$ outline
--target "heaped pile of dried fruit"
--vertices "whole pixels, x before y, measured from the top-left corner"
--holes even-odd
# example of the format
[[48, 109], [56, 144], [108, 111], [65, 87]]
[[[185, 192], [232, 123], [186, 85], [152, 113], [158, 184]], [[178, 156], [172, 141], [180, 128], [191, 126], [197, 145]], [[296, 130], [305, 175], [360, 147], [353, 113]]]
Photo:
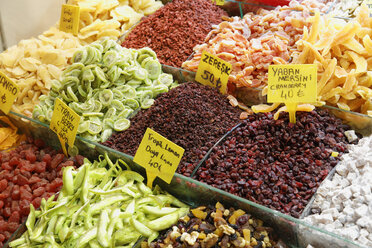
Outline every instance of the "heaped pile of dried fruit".
[[204, 39], [211, 30], [213, 25], [218, 24], [222, 21], [222, 16], [227, 16], [226, 12], [214, 4], [209, 0], [176, 0], [170, 2], [142, 21], [136, 26], [133, 29], [125, 39], [122, 46], [129, 48], [133, 48], [137, 49], [145, 47], [149, 47], [156, 52], [160, 63], [176, 67], [181, 67], [182, 63], [192, 54], [194, 46], [204, 41]]
[[189, 177], [194, 168], [212, 146], [229, 130], [239, 122], [240, 110], [231, 106], [227, 98], [219, 93], [216, 89], [196, 83], [185, 83], [161, 95], [156, 99], [154, 104], [149, 109], [140, 111], [136, 116], [131, 119], [131, 127], [120, 133], [114, 134], [103, 144], [112, 148], [129, 154], [134, 155], [148, 127], [159, 133], [186, 150], [177, 171]]
[[340, 159], [337, 155], [346, 152], [348, 141], [344, 132], [349, 128], [340, 121], [323, 109], [310, 112], [297, 112], [297, 124], [289, 123], [288, 114], [282, 114], [278, 120], [274, 120], [272, 113], [250, 115], [241, 126], [234, 130], [230, 136], [220, 145], [214, 148], [210, 156], [196, 174], [196, 179], [231, 193], [296, 217], [299, 217], [306, 205], [321, 183]]
[[[149, 245], [152, 248], [175, 247], [201, 247], [205, 248], [220, 247], [226, 248], [229, 247], [275, 247], [278, 242], [273, 237], [273, 228], [263, 226], [263, 221], [252, 217], [244, 211], [240, 209], [236, 210], [232, 208], [226, 210], [222, 204], [217, 203], [215, 208], [202, 206], [191, 210], [190, 214], [180, 219], [178, 223], [168, 230], [157, 240]], [[143, 247], [147, 247], [147, 243], [143, 243]]]
[[73, 166], [77, 167], [83, 163], [83, 157], [79, 155], [73, 158], [68, 158], [52, 149], [44, 146], [44, 143], [40, 140], [33, 141], [29, 140], [10, 152], [4, 152], [0, 153], [0, 162], [1, 166], [0, 177], [0, 248], [9, 239], [11, 235], [19, 226], [22, 222], [26, 220], [30, 210], [30, 203], [36, 208], [40, 208], [39, 207], [43, 198], [47, 199], [59, 191], [62, 186], [62, 168], [68, 166]]

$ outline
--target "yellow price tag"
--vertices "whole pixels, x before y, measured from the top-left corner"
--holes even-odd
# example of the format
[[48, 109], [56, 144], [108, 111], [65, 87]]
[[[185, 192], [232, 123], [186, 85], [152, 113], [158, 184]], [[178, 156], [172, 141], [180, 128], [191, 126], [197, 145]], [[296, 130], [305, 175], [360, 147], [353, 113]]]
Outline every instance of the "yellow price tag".
[[184, 149], [165, 138], [151, 129], [147, 128], [146, 132], [138, 148], [133, 161], [140, 165], [146, 169], [147, 179], [147, 183], [148, 187], [152, 188], [153, 181], [157, 177], [159, 177], [169, 184], [171, 181], [184, 153]]
[[200, 63], [198, 67], [195, 80], [199, 83], [217, 88], [222, 94], [226, 94], [227, 90], [227, 85], [229, 76], [232, 68], [231, 64], [209, 53], [204, 51], [202, 54]]
[[364, 0], [363, 3], [366, 4], [369, 10], [369, 17], [372, 17], [372, 0]]
[[62, 6], [59, 29], [64, 32], [73, 33], [74, 35], [78, 34], [79, 29], [80, 17], [80, 7], [75, 5], [73, 5], [63, 4]]
[[292, 64], [290, 65], [270, 65], [268, 75], [268, 92], [267, 101], [270, 103], [285, 103], [289, 112], [290, 122], [295, 123], [295, 114], [297, 106], [297, 103], [316, 102], [317, 94], [317, 66], [314, 64]]
[[317, 66], [314, 64], [294, 64], [290, 65], [269, 65], [268, 82], [268, 103], [283, 102], [285, 103], [290, 102], [295, 103], [316, 102], [317, 92]]
[[77, 131], [80, 121], [80, 116], [77, 114], [62, 101], [58, 97], [55, 102], [55, 105], [50, 125], [50, 129], [57, 134], [61, 144], [63, 151], [67, 157], [66, 143], [73, 148], [75, 140]]
[[13, 104], [19, 93], [19, 87], [11, 80], [4, 74], [0, 71], [0, 109], [6, 114], [8, 114]]
[[223, 6], [225, 2], [224, 0], [213, 0], [211, 1], [217, 4], [215, 5], [222, 6]]

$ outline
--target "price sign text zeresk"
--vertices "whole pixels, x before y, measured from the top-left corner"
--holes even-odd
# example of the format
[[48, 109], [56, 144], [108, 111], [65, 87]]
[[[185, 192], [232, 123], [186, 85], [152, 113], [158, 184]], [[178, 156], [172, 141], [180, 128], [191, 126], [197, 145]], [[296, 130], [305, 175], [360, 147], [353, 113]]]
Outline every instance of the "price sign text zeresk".
[[296, 64], [292, 65], [273, 65], [269, 66], [268, 81], [268, 103], [274, 103], [278, 102], [283, 103], [307, 103], [316, 102], [317, 92], [317, 66], [314, 64]]
[[204, 51], [202, 54], [201, 60], [196, 74], [195, 80], [199, 83], [217, 88], [222, 94], [226, 94], [227, 88], [228, 79], [231, 72], [232, 68], [231, 64], [209, 53]]

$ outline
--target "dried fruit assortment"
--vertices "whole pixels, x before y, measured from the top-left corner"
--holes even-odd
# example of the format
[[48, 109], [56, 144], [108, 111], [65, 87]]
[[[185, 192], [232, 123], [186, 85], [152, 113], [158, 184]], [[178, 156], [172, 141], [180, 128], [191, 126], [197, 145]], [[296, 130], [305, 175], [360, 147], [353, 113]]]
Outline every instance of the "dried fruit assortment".
[[36, 38], [20, 41], [18, 45], [9, 48], [0, 54], [0, 71], [4, 73], [13, 81], [18, 85], [20, 92], [12, 108], [16, 112], [31, 118], [34, 106], [39, 103], [39, 96], [48, 94], [52, 85], [52, 80], [59, 79], [61, 72], [67, 65], [71, 63], [71, 59], [75, 50], [81, 46], [79, 40], [74, 35], [60, 31], [57, 28], [53, 27]]
[[[86, 159], [81, 167], [76, 170], [72, 167], [66, 167], [63, 172], [63, 187], [56, 201], [52, 199], [41, 202], [41, 211], [36, 211], [34, 207], [30, 207], [31, 211], [26, 223], [27, 231], [19, 238], [10, 243], [9, 247], [22, 247], [26, 243], [31, 247], [37, 247], [41, 245], [48, 245], [52, 247], [75, 247], [80, 248], [89, 246], [98, 247], [132, 247], [141, 235], [148, 238], [150, 242], [158, 236], [158, 231], [165, 229], [176, 223], [178, 219], [187, 214], [189, 210], [187, 206], [172, 196], [156, 188], [152, 190], [143, 183], [144, 178], [139, 174], [130, 170], [123, 170], [118, 159], [114, 165], [105, 153], [104, 157], [92, 163]], [[123, 168], [128, 166], [122, 162]]]
[[78, 132], [81, 136], [92, 141], [103, 142], [115, 131], [122, 131], [130, 127], [129, 115], [138, 108], [146, 109], [152, 105], [156, 96], [175, 86], [172, 75], [163, 73], [155, 53], [150, 48], [143, 48], [138, 50], [123, 48], [113, 40], [106, 38], [83, 47], [75, 52], [73, 56], [73, 64], [67, 67], [62, 73], [60, 79], [53, 81], [49, 96], [41, 96], [39, 105], [35, 106], [32, 117], [44, 123], [50, 123], [56, 98], [60, 98], [72, 109], [81, 116]]
[[177, 224], [173, 226], [162, 235], [148, 246], [145, 242], [142, 247], [158, 248], [175, 247], [179, 248], [184, 247], [202, 247], [206, 248], [219, 247], [227, 248], [228, 247], [287, 247], [273, 238], [273, 228], [265, 227], [262, 221], [253, 217], [240, 209], [236, 210], [232, 208], [225, 208], [222, 204], [218, 203], [213, 207], [202, 206], [191, 210], [189, 214], [179, 220]]
[[20, 93], [16, 102], [13, 106], [13, 110], [18, 113], [31, 117], [34, 106], [39, 103], [39, 96], [48, 94], [51, 89], [52, 81], [58, 80], [63, 69], [72, 63], [71, 57], [74, 53], [81, 45], [85, 45], [91, 43], [104, 37], [109, 37], [116, 40], [120, 36], [123, 31], [127, 30], [144, 16], [151, 14], [156, 10], [162, 6], [162, 2], [153, 0], [133, 1], [122, 1], [114, 0], [110, 1], [102, 0], [93, 1], [89, 0], [70, 0], [69, 4], [79, 5], [80, 9], [80, 31], [77, 37], [71, 34], [60, 31], [57, 24], [37, 37], [21, 41], [16, 45], [9, 48], [0, 55], [0, 71], [4, 73], [20, 87]]
[[[230, 89], [233, 93], [234, 88], [247, 87], [258, 87], [263, 88], [267, 83], [267, 78], [268, 66], [272, 64], [285, 64], [289, 63], [293, 52], [296, 51], [296, 42], [302, 38], [303, 31], [304, 27], [310, 27], [306, 20], [310, 15], [309, 10], [300, 5], [294, 5], [293, 7], [283, 7], [273, 10], [259, 9], [256, 14], [251, 12], [246, 14], [243, 19], [236, 17], [232, 17], [216, 26], [208, 34], [203, 44], [200, 44], [194, 47], [194, 54], [192, 59], [183, 63], [182, 67], [192, 71], [197, 71], [203, 50], [217, 56], [222, 59], [231, 63], [232, 67], [232, 71], [229, 79]], [[304, 9], [301, 11], [293, 11], [297, 9]]]
[[69, 166], [78, 167], [83, 164], [83, 159], [81, 155], [71, 158], [67, 158], [62, 154], [57, 152], [51, 148], [45, 146], [42, 140], [28, 141], [23, 143], [12, 151], [0, 153], [0, 161], [1, 165], [0, 174], [0, 247], [9, 239], [11, 234], [26, 220], [30, 210], [30, 203], [38, 209], [43, 199], [47, 199], [58, 192], [62, 186], [62, 168]]
[[126, 37], [121, 46], [129, 48], [136, 48], [149, 47], [156, 52], [161, 63], [171, 66], [180, 67], [182, 63], [192, 54], [192, 50], [194, 46], [202, 42], [210, 30], [212, 30], [212, 25], [220, 23], [223, 16], [227, 16], [227, 13], [208, 0], [176, 0], [167, 4], [134, 27]]
[[337, 119], [324, 110], [316, 110], [311, 112], [297, 112], [297, 120], [296, 124], [289, 123], [288, 114], [282, 114], [278, 120], [274, 120], [272, 113], [257, 114], [248, 116], [241, 126], [234, 130], [230, 136], [221, 144], [215, 147], [209, 157], [196, 173], [195, 178], [210, 185], [293, 216], [298, 218], [314, 193], [331, 170], [339, 162], [339, 155], [347, 151], [348, 141], [345, 134], [348, 128]]
[[113, 39], [118, 39], [121, 34], [144, 17], [153, 13], [163, 5], [161, 1], [151, 0], [109, 0], [111, 1], [105, 0], [68, 0], [69, 4], [80, 6], [80, 17], [79, 34], [77, 35], [82, 44], [88, 44], [100, 39], [103, 37], [109, 37]]
[[162, 135], [185, 149], [184, 155], [178, 168], [178, 172], [190, 176], [197, 163], [201, 160], [206, 153], [214, 144], [219, 139], [230, 129], [239, 122], [240, 110], [231, 106], [226, 98], [215, 89], [195, 83], [185, 83], [166, 93], [159, 96], [155, 101], [154, 105], [147, 110], [140, 111], [136, 116], [131, 119], [132, 124], [130, 128], [123, 132], [112, 135], [104, 144], [112, 148], [126, 153], [131, 155], [135, 155], [137, 149], [148, 127]]
[[372, 66], [370, 62], [372, 53], [372, 40], [369, 34], [372, 30], [372, 19], [368, 17], [369, 13], [368, 7], [363, 6], [355, 19], [347, 21], [317, 14], [311, 21], [312, 25], [308, 35], [304, 36], [297, 44], [299, 52], [294, 59], [294, 63], [301, 64], [318, 64], [318, 83], [317, 87], [318, 95], [318, 100], [345, 110], [357, 112], [372, 116]]
[[[44, 141], [27, 139], [25, 135], [37, 129], [16, 126], [0, 112], [0, 247], [10, 240], [10, 246], [16, 248], [63, 247], [91, 248], [102, 247], [130, 248], [141, 243], [141, 248], [234, 248], [301, 247], [315, 240], [341, 247], [339, 241], [372, 246], [372, 193], [371, 174], [372, 138], [362, 136], [324, 109], [316, 107], [326, 104], [334, 106], [365, 133], [372, 132], [372, 113], [372, 23], [367, 6], [358, 1], [337, 0], [330, 15], [326, 14], [333, 2], [326, 0], [279, 0], [227, 1], [222, 8], [209, 0], [70, 0], [66, 2], [80, 7], [79, 34], [73, 35], [60, 31], [56, 25], [36, 38], [24, 40], [0, 54], [0, 70], [19, 86], [19, 95], [11, 109], [21, 114], [17, 124], [29, 117], [50, 125], [56, 98], [60, 99], [81, 117], [78, 129], [79, 151], [89, 155], [92, 162], [80, 155], [69, 157], [45, 145]], [[288, 108], [281, 103], [266, 104], [263, 100], [267, 92], [269, 65], [314, 64], [318, 67], [317, 103], [297, 103], [296, 123], [289, 123]], [[130, 158], [135, 155], [148, 127], [186, 150], [170, 186], [160, 183], [164, 189], [177, 195], [178, 199], [154, 185], [152, 189], [148, 187], [144, 176], [130, 169]], [[204, 50], [230, 63], [233, 68], [228, 80], [228, 96], [220, 94], [218, 90], [189, 80], [194, 74], [181, 69], [196, 72]], [[319, 229], [315, 226], [337, 233], [328, 237], [321, 231], [304, 238], [300, 228]], [[234, 209], [215, 201], [235, 201], [231, 206], [244, 206], [248, 209]], [[27, 230], [11, 240], [11, 236], [22, 223]], [[250, 108], [239, 102], [250, 99], [258, 104]], [[128, 164], [118, 158], [114, 164], [107, 154], [125, 158]], [[334, 15], [356, 16], [352, 19], [334, 17]], [[196, 202], [204, 202], [203, 206], [190, 209]], [[0, 91], [0, 108], [4, 101], [4, 93]], [[256, 6], [259, 2], [280, 7]], [[237, 10], [241, 16], [227, 16]], [[310, 211], [304, 222], [295, 220], [307, 215]], [[172, 71], [172, 75], [163, 72], [163, 68]], [[0, 87], [6, 87], [6, 81], [0, 81]], [[162, 160], [172, 166], [162, 155]], [[336, 235], [347, 237], [346, 241]]]

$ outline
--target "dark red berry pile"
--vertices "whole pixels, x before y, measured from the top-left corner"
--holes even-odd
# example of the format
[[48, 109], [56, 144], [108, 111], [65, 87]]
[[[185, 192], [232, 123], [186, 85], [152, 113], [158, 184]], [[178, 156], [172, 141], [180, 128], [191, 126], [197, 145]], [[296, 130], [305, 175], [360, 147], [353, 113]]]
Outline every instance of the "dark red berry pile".
[[282, 113], [278, 120], [274, 120], [272, 113], [252, 115], [221, 144], [215, 148], [209, 157], [196, 174], [196, 179], [218, 188], [293, 216], [298, 217], [329, 172], [339, 161], [339, 157], [331, 156], [332, 151], [343, 153], [347, 151], [347, 140], [343, 132], [350, 128], [342, 124], [340, 120], [330, 115], [327, 111], [319, 110], [310, 112], [297, 112], [297, 124], [288, 123], [288, 113]]
[[12, 151], [0, 153], [0, 244], [0, 248], [9, 239], [11, 235], [27, 217], [29, 213], [31, 203], [37, 209], [40, 205], [42, 198], [47, 199], [59, 191], [62, 186], [62, 167], [71, 166], [77, 167], [83, 164], [83, 157], [79, 155], [73, 158], [67, 159], [64, 154], [58, 153], [51, 148], [45, 147], [41, 140], [31, 141], [31, 140], [22, 144]]
[[185, 83], [161, 95], [160, 95], [149, 109], [141, 111], [131, 119], [131, 127], [120, 133], [114, 134], [103, 144], [105, 145], [134, 156], [145, 133], [147, 128], [154, 130], [186, 150], [179, 165], [177, 171], [187, 176], [190, 176], [197, 163], [202, 159], [207, 152], [223, 135], [240, 121], [239, 117], [241, 112], [238, 108], [231, 106], [227, 98], [219, 93], [216, 89], [196, 83]]

